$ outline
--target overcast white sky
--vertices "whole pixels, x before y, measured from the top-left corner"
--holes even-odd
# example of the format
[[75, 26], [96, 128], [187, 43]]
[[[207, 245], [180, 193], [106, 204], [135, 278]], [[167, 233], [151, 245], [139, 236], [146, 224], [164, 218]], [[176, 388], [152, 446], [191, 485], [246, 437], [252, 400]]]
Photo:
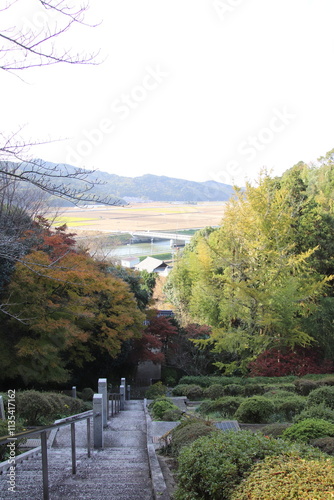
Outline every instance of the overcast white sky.
[[[278, 175], [299, 161], [313, 161], [333, 148], [334, 82], [334, 4], [333, 0], [90, 0], [91, 7], [87, 15], [87, 22], [103, 21], [99, 27], [74, 29], [66, 41], [76, 51], [101, 49], [105, 60], [100, 66], [56, 66], [28, 71], [24, 76], [26, 83], [3, 71], [1, 75], [1, 107], [2, 131], [13, 130], [19, 125], [26, 125], [24, 134], [37, 140], [64, 139], [32, 150], [32, 155], [54, 162], [63, 162], [132, 177], [148, 173], [200, 181], [209, 180], [244, 185], [245, 179], [254, 180], [263, 166]], [[24, 0], [25, 9], [16, 13], [17, 25], [38, 24], [42, 18], [38, 0]]]

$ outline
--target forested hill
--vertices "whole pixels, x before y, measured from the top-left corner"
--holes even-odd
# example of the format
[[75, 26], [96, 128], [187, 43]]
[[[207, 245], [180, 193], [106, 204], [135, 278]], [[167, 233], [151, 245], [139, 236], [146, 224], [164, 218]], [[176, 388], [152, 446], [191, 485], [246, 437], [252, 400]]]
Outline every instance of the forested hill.
[[[233, 186], [213, 181], [199, 182], [149, 174], [134, 178], [116, 175], [101, 171], [97, 171], [87, 177], [87, 181], [97, 181], [92, 189], [90, 193], [98, 195], [102, 198], [107, 196], [114, 197], [119, 199], [136, 198], [148, 201], [183, 201], [188, 202], [211, 201], [225, 201], [229, 199], [233, 192]], [[74, 167], [70, 165], [56, 164], [39, 160], [34, 160], [34, 164], [40, 162], [47, 169], [54, 169], [56, 166], [57, 172], [70, 174], [74, 171]], [[82, 183], [75, 179], [68, 177], [61, 180], [70, 188], [79, 189], [81, 188]], [[59, 202], [54, 199], [53, 202], [58, 205]]]

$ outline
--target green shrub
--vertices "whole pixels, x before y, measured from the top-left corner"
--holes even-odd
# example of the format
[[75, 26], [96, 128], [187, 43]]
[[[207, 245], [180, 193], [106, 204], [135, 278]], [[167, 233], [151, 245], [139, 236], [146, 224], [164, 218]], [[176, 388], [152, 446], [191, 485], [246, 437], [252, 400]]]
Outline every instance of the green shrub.
[[312, 391], [318, 387], [317, 383], [315, 381], [306, 379], [299, 379], [294, 382], [295, 388], [297, 393], [303, 396], [307, 396]]
[[210, 386], [204, 390], [204, 398], [207, 398], [213, 400], [217, 399], [223, 396], [224, 396], [224, 388], [222, 385], [218, 384], [215, 384]]
[[244, 394], [245, 393], [245, 389], [242, 385], [238, 384], [229, 384], [224, 386], [224, 395], [227, 396], [239, 396]]
[[202, 387], [202, 388], [206, 388], [214, 384], [226, 385], [231, 384], [244, 384], [246, 379], [243, 379], [239, 377], [215, 376], [184, 376], [179, 380], [179, 384], [198, 385]]
[[85, 388], [82, 390], [81, 397], [84, 401], [92, 401], [93, 399], [94, 394], [94, 390], [90, 388]]
[[[77, 414], [83, 411], [84, 411], [83, 408], [84, 404], [82, 400], [61, 394], [61, 401], [63, 406], [62, 408], [62, 412], [64, 416], [68, 416]], [[58, 415], [59, 413], [59, 408], [58, 410]]]
[[89, 411], [93, 409], [93, 402], [89, 401], [83, 401], [83, 404], [82, 402], [80, 412], [84, 412]]
[[278, 455], [292, 451], [297, 454], [313, 458], [317, 458], [322, 456], [321, 452], [315, 448], [295, 445], [285, 441], [268, 438], [263, 435], [253, 433], [249, 431], [217, 431], [208, 436], [202, 437], [193, 442], [190, 446], [184, 447], [180, 452], [178, 460], [179, 465], [178, 474], [178, 489], [175, 496], [177, 500], [191, 500], [195, 499], [216, 500], [228, 500], [233, 490], [256, 461], [260, 460], [269, 455]]
[[299, 422], [293, 424], [287, 429], [283, 433], [283, 438], [296, 441], [307, 443], [312, 439], [315, 439], [319, 437], [334, 436], [334, 424], [324, 420], [313, 418], [315, 419], [306, 419]]
[[216, 377], [202, 376], [183, 376], [179, 381], [180, 386], [181, 385], [198, 385], [202, 387], [203, 388], [208, 387], [213, 384], [219, 382], [216, 382], [217, 378]]
[[187, 390], [186, 391], [186, 397], [190, 400], [191, 400], [195, 401], [203, 398], [203, 388], [197, 385], [189, 385]]
[[285, 421], [292, 421], [295, 416], [299, 413], [305, 408], [306, 402], [305, 398], [301, 396], [295, 396], [291, 395], [282, 401], [274, 402], [276, 412], [283, 415]]
[[17, 392], [17, 406], [18, 416], [24, 420], [26, 425], [31, 426], [42, 425], [46, 425], [55, 421], [53, 420], [80, 413], [83, 409], [83, 400], [73, 398], [64, 394], [49, 392], [40, 392], [33, 390], [29, 390], [27, 391]]
[[231, 496], [231, 500], [284, 500], [288, 499], [315, 500], [325, 500], [333, 498], [334, 484], [334, 466], [332, 460], [306, 460], [296, 456], [284, 455], [286, 456], [268, 457], [263, 461], [257, 464], [253, 467], [249, 476], [236, 489]]
[[317, 381], [317, 385], [320, 386], [334, 386], [334, 375], [330, 376], [327, 376]]
[[176, 407], [173, 409], [169, 409], [164, 412], [161, 419], [163, 421], [178, 421], [181, 419], [183, 412], [179, 409]]
[[172, 389], [172, 394], [175, 396], [185, 396], [187, 388], [190, 387], [186, 384], [180, 384], [176, 386]]
[[279, 437], [283, 434], [284, 430], [288, 428], [291, 424], [287, 423], [273, 423], [265, 426], [261, 428], [260, 432], [266, 436], [270, 436], [275, 438]]
[[33, 390], [29, 390], [16, 393], [17, 411], [18, 417], [24, 420], [28, 426], [33, 426], [47, 424], [52, 418], [54, 408], [46, 394]]
[[246, 384], [244, 387], [244, 394], [247, 398], [248, 397], [256, 395], [263, 395], [265, 391], [265, 387], [261, 384], [251, 383], [250, 384]]
[[199, 413], [206, 415], [213, 413], [218, 413], [224, 417], [233, 417], [240, 405], [244, 400], [243, 398], [229, 396], [231, 397], [223, 397], [213, 401], [205, 401], [200, 405], [199, 409]]
[[178, 407], [177, 407], [169, 400], [163, 397], [154, 400], [150, 403], [149, 408], [152, 414], [153, 419], [158, 420], [162, 420], [162, 418], [164, 414], [167, 410], [178, 410]]
[[265, 398], [261, 396], [254, 396], [243, 401], [240, 405], [235, 414], [235, 418], [241, 422], [248, 423], [267, 423], [270, 417], [275, 411], [275, 406], [270, 400]]
[[171, 435], [171, 443], [168, 450], [169, 454], [175, 457], [179, 455], [181, 449], [185, 446], [189, 445], [201, 436], [205, 436], [217, 431], [216, 427], [213, 426], [210, 422], [203, 420], [193, 418], [189, 418], [180, 423], [177, 427], [172, 430]]
[[323, 403], [314, 406], [308, 407], [303, 410], [298, 414], [293, 417], [293, 422], [296, 423], [309, 418], [316, 418], [328, 421], [334, 424], [334, 410], [330, 408]]
[[160, 396], [165, 395], [166, 395], [167, 389], [168, 388], [164, 385], [160, 381], [150, 386], [149, 389], [147, 389], [145, 393], [145, 397], [148, 399], [154, 399]]
[[271, 389], [270, 391], [266, 391], [264, 395], [266, 397], [265, 398], [273, 400], [279, 400], [283, 401], [284, 399], [289, 398], [296, 396], [297, 395], [294, 395], [290, 392], [286, 390], [280, 389], [276, 388], [278, 389]]
[[334, 410], [334, 386], [324, 386], [316, 389], [311, 392], [308, 396], [308, 406], [312, 406], [323, 403], [330, 408]]
[[311, 445], [320, 449], [321, 451], [330, 455], [334, 455], [334, 437], [326, 437], [322, 438], [319, 438], [311, 440], [310, 443]]

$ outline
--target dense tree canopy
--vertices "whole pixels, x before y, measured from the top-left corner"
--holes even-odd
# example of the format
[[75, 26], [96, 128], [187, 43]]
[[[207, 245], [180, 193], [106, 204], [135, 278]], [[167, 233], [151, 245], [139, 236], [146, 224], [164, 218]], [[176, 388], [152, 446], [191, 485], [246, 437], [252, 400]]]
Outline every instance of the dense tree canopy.
[[[231, 359], [216, 363], [220, 368], [232, 372], [237, 369], [245, 372], [249, 362], [266, 349], [271, 348], [281, 349], [318, 344], [324, 347], [324, 333], [310, 330], [309, 321], [319, 321], [319, 310], [326, 305], [328, 314], [333, 320], [332, 305], [322, 299], [327, 295], [332, 295], [331, 287], [333, 264], [333, 218], [329, 206], [322, 207], [317, 200], [324, 190], [321, 186], [316, 190], [305, 173], [305, 166], [297, 165], [281, 178], [272, 179], [266, 173], [260, 178], [258, 186], [247, 185], [245, 190], [236, 190], [235, 195], [226, 205], [221, 228], [199, 232], [171, 273], [166, 291], [183, 316], [209, 325], [214, 329], [210, 339], [197, 341], [199, 345], [213, 344], [215, 352], [230, 353]], [[311, 178], [314, 173], [311, 167], [309, 173]], [[333, 340], [333, 327], [329, 333]]]
[[17, 262], [9, 284], [4, 289], [2, 297], [7, 306], [7, 314], [1, 314], [1, 341], [4, 348], [0, 355], [0, 364], [3, 368], [2, 375], [11, 378], [21, 377], [27, 383], [36, 380], [62, 382], [69, 378], [68, 366], [82, 367], [84, 363], [92, 360], [101, 353], [107, 354], [111, 359], [117, 356], [124, 341], [141, 335], [145, 316], [138, 308], [136, 300], [127, 283], [107, 272], [105, 265], [97, 262], [87, 255], [74, 250], [74, 240], [61, 228], [55, 231], [45, 228], [37, 235], [35, 247], [26, 255], [24, 263]]

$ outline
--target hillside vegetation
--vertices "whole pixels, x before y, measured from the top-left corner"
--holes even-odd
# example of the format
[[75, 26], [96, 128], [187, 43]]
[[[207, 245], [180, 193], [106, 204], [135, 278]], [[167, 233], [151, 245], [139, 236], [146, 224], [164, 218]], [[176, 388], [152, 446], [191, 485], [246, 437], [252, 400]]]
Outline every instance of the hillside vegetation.
[[[233, 186], [213, 181], [197, 182], [165, 176], [150, 175], [149, 174], [133, 178], [112, 174], [102, 171], [98, 171], [87, 176], [86, 183], [94, 182], [94, 185], [89, 192], [102, 198], [108, 196], [124, 202], [124, 198], [134, 198], [153, 201], [184, 201], [189, 202], [212, 201], [225, 201], [229, 199], [233, 192]], [[58, 174], [69, 174], [69, 177], [62, 179], [67, 188], [78, 189], [82, 188], [82, 182], [70, 176], [75, 170], [74, 166], [60, 164], [58, 165], [40, 160], [36, 160], [33, 162], [42, 164], [44, 169], [57, 167]], [[71, 203], [55, 198], [51, 200], [53, 204], [69, 205]], [[22, 163], [21, 169], [26, 168]], [[26, 167], [30, 169], [30, 165]]]

